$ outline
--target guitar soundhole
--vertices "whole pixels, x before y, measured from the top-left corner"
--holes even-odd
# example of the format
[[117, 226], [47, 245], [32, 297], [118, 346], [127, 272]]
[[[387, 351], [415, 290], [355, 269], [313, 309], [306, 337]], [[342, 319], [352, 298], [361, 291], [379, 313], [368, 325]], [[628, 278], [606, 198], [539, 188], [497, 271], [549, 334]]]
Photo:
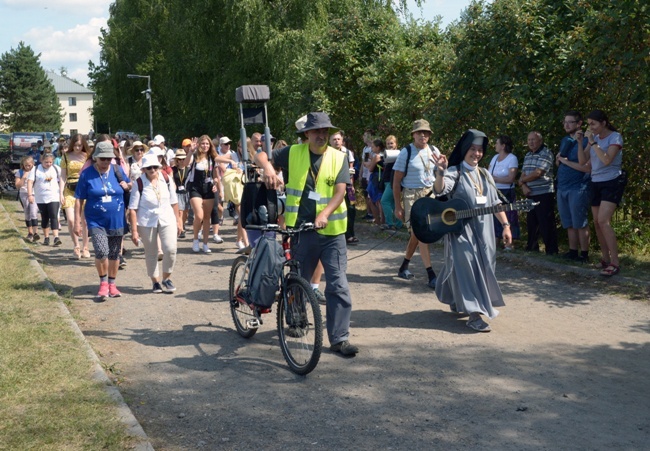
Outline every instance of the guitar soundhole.
[[443, 212], [441, 216], [443, 223], [450, 225], [454, 224], [457, 222], [456, 211], [452, 209], [448, 209], [444, 211]]

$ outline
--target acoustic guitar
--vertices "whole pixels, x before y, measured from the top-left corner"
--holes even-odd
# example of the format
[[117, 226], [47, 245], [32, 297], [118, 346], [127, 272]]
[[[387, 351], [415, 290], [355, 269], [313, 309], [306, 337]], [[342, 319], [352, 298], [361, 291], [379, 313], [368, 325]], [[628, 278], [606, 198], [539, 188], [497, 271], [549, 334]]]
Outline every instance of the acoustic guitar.
[[507, 204], [500, 204], [489, 207], [481, 207], [470, 209], [465, 201], [461, 199], [451, 199], [444, 202], [430, 197], [424, 197], [417, 200], [412, 206], [410, 218], [411, 227], [418, 240], [428, 244], [437, 242], [449, 233], [458, 233], [462, 232], [465, 220], [478, 216], [492, 214], [497, 212], [518, 211], [530, 211], [539, 203], [529, 199]]

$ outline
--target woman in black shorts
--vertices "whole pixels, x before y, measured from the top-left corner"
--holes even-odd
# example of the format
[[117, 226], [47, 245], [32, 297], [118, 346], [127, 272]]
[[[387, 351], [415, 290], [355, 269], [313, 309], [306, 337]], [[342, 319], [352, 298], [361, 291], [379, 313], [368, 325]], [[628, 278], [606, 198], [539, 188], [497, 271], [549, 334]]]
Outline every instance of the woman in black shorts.
[[[203, 135], [197, 140], [193, 140], [192, 147], [193, 152], [186, 184], [191, 206], [194, 213], [193, 234], [193, 243], [192, 248], [194, 252], [202, 251], [207, 254], [211, 252], [208, 245], [210, 228], [210, 216], [219, 188], [218, 163], [232, 163], [230, 157], [218, 156], [212, 141], [208, 135]], [[203, 243], [201, 248], [198, 237], [199, 229], [203, 229]]]
[[579, 163], [590, 167], [592, 184], [591, 189], [591, 203], [595, 229], [602, 255], [600, 261], [596, 266], [600, 270], [600, 274], [607, 277], [619, 274], [620, 268], [617, 240], [614, 230], [611, 225], [611, 219], [616, 208], [620, 204], [627, 181], [626, 173], [622, 170], [623, 146], [623, 137], [609, 121], [607, 115], [601, 110], [594, 110], [587, 117], [588, 129], [584, 134], [588, 139], [588, 145], [583, 148], [583, 133], [580, 129], [577, 133]]

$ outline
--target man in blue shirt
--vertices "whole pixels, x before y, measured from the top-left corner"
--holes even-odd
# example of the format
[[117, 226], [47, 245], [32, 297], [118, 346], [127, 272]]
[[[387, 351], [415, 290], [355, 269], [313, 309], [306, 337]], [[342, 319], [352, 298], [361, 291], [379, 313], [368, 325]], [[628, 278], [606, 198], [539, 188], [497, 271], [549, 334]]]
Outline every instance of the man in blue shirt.
[[[563, 257], [573, 260], [584, 262], [588, 260], [589, 238], [588, 216], [589, 206], [589, 185], [590, 177], [587, 167], [578, 163], [578, 141], [576, 135], [581, 129], [583, 123], [581, 114], [577, 111], [572, 110], [565, 113], [563, 124], [564, 128], [568, 135], [561, 140], [559, 152], [556, 157], [556, 163], [558, 167], [557, 178], [557, 201], [562, 227], [567, 230], [569, 245], [569, 250]], [[582, 136], [582, 148], [587, 146], [588, 139]]]

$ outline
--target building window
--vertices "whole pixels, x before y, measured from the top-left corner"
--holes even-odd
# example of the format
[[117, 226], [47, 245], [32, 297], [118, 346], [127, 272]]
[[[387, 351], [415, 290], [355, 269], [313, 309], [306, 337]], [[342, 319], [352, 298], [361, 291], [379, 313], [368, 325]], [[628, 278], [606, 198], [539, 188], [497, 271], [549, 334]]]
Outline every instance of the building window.
[[73, 136], [77, 134], [78, 134], [78, 130], [76, 129], [70, 129], [70, 135]]
[[77, 120], [77, 113], [70, 113], [69, 116], [69, 121], [72, 122], [76, 122]]
[[68, 101], [69, 106], [76, 106], [76, 97], [70, 97], [69, 96]]

